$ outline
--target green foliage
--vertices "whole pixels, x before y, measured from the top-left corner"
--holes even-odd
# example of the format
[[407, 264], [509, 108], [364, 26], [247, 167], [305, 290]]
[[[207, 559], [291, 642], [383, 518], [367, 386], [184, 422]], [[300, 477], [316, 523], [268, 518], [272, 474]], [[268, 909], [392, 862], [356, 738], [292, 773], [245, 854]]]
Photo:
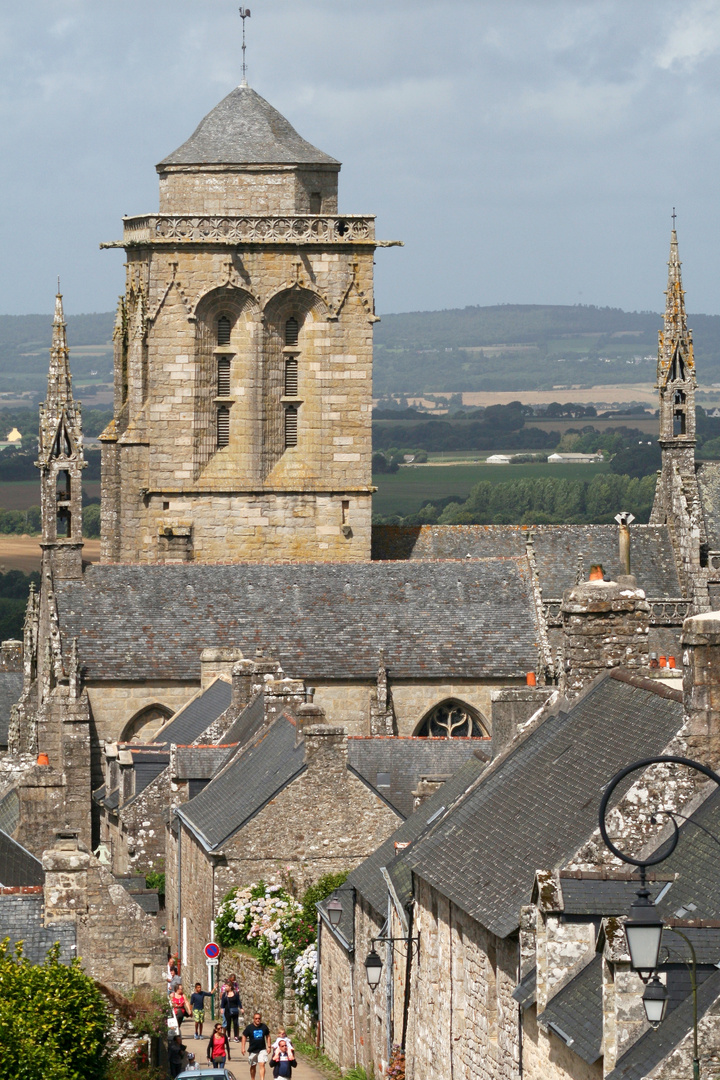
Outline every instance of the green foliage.
[[516, 400], [506, 405], [495, 405], [474, 413], [460, 412], [441, 420], [419, 415], [412, 409], [394, 416], [386, 413], [391, 419], [373, 420], [373, 446], [376, 451], [382, 451], [387, 460], [396, 455], [401, 462], [403, 453], [413, 453], [415, 449], [434, 452], [456, 450], [542, 449], [556, 447], [560, 437], [557, 432], [548, 432], [525, 424], [532, 415], [532, 408]]
[[720, 459], [720, 437], [716, 437], [703, 443], [700, 451], [697, 457], [713, 460]]
[[33, 965], [23, 956], [21, 945], [12, 953], [6, 939], [0, 945], [0, 1075], [18, 1080], [104, 1080], [108, 1064], [106, 1044], [111, 1023], [104, 999], [93, 981], [82, 970], [79, 961], [75, 960], [68, 966], [59, 963], [59, 946], [52, 947], [43, 965]]
[[647, 522], [653, 502], [656, 480], [654, 475], [640, 478], [603, 473], [588, 481], [547, 478], [532, 480], [525, 479], [496, 484], [484, 480], [476, 485], [465, 502], [447, 505], [438, 519], [441, 524], [522, 524], [611, 523], [619, 509], [631, 511], [640, 522]]
[[23, 627], [29, 589], [32, 580], [38, 590], [40, 585], [40, 574], [36, 572], [26, 574], [19, 570], [12, 570], [4, 574], [0, 574], [0, 640], [5, 640], [9, 638], [22, 639]]
[[330, 896], [333, 892], [344, 884], [350, 871], [324, 874], [315, 884], [308, 887], [302, 898], [303, 918], [309, 923], [316, 927], [317, 917], [316, 904]]
[[146, 874], [145, 877], [146, 888], [153, 889], [157, 889], [160, 896], [165, 896], [165, 872], [153, 871]]
[[99, 504], [92, 504], [84, 507], [82, 512], [83, 524], [83, 536], [90, 538], [95, 538], [100, 536], [101, 510]]

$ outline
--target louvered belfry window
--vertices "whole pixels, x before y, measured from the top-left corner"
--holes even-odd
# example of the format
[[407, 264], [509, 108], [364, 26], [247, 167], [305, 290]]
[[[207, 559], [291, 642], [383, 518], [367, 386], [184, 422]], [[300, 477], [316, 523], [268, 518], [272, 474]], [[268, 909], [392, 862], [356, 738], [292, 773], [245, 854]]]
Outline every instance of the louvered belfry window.
[[299, 325], [297, 320], [293, 317], [290, 317], [285, 324], [285, 346], [294, 346], [298, 344]]
[[231, 325], [230, 320], [227, 316], [219, 316], [217, 324], [217, 344], [221, 346], [230, 344]]
[[218, 409], [217, 414], [217, 445], [218, 449], [225, 447], [229, 444], [229, 418], [230, 414], [228, 408], [223, 406]]
[[288, 358], [285, 364], [285, 375], [284, 392], [286, 397], [298, 397], [298, 362], [296, 358]]
[[298, 412], [295, 407], [291, 406], [285, 409], [285, 428], [284, 432], [285, 436], [285, 448], [296, 446], [298, 441]]
[[218, 358], [217, 367], [217, 396], [230, 396], [230, 357], [222, 356]]

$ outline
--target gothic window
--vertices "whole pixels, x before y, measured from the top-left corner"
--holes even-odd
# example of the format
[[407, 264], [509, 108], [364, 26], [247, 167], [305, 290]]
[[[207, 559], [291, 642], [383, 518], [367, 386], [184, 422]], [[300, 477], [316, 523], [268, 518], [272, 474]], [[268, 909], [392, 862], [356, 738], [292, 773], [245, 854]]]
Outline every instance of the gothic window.
[[230, 319], [226, 316], [223, 315], [218, 318], [217, 327], [217, 344], [221, 346], [230, 344], [231, 324]]
[[298, 359], [293, 357], [286, 360], [285, 365], [284, 394], [288, 397], [298, 397]]
[[294, 406], [290, 406], [285, 410], [284, 425], [285, 448], [297, 446], [298, 441], [298, 411]]
[[443, 738], [460, 737], [486, 737], [486, 732], [477, 714], [464, 703], [453, 700], [448, 700], [434, 707], [421, 722], [415, 734], [421, 737], [439, 737]]
[[285, 346], [295, 346], [298, 344], [299, 328], [298, 320], [291, 316], [286, 322], [285, 327]]
[[220, 356], [217, 362], [217, 396], [221, 397], [230, 395], [230, 357], [224, 356]]
[[160, 704], [154, 704], [145, 707], [138, 712], [127, 724], [121, 735], [120, 742], [151, 742], [156, 734], [165, 724], [172, 714], [172, 710]]
[[68, 470], [59, 470], [56, 479], [56, 497], [57, 501], [69, 501], [71, 497], [71, 478]]
[[673, 436], [686, 435], [686, 415], [685, 406], [686, 398], [683, 391], [677, 390], [674, 395]]
[[70, 457], [72, 453], [72, 447], [66, 430], [63, 424], [58, 430], [53, 446], [52, 453], [54, 457]]
[[217, 411], [217, 448], [220, 449], [229, 445], [229, 409], [222, 405]]
[[670, 376], [671, 381], [685, 380], [685, 366], [681, 355], [676, 352], [672, 360]]

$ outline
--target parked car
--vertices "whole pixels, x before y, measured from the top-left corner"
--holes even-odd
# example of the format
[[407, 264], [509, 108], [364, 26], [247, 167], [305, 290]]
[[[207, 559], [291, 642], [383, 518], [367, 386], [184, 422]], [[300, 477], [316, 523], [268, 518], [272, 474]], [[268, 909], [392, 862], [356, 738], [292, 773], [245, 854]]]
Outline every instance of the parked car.
[[205, 1067], [186, 1070], [179, 1074], [176, 1080], [197, 1080], [201, 1077], [212, 1078], [215, 1080], [236, 1080], [234, 1074], [226, 1068], [219, 1068]]

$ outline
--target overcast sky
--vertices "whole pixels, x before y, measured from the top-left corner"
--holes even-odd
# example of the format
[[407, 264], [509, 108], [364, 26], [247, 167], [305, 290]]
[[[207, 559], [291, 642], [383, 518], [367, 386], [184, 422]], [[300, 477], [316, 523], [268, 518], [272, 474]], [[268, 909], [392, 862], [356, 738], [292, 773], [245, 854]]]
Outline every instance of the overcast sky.
[[[662, 305], [672, 205], [676, 207], [689, 310], [720, 313], [720, 99], [720, 0], [463, 0], [250, 0], [248, 79], [307, 139], [343, 162], [339, 204], [346, 213], [377, 213], [379, 238], [404, 240], [405, 248], [378, 251], [376, 302], [379, 313], [501, 303], [593, 304], [656, 310]], [[240, 23], [237, 3], [226, 0], [27, 0], [0, 8], [0, 313], [49, 312], [58, 273], [69, 313], [112, 309], [123, 284], [123, 252], [97, 250], [100, 241], [121, 238], [121, 216], [157, 210], [156, 163], [187, 138], [205, 113], [240, 81]]]

